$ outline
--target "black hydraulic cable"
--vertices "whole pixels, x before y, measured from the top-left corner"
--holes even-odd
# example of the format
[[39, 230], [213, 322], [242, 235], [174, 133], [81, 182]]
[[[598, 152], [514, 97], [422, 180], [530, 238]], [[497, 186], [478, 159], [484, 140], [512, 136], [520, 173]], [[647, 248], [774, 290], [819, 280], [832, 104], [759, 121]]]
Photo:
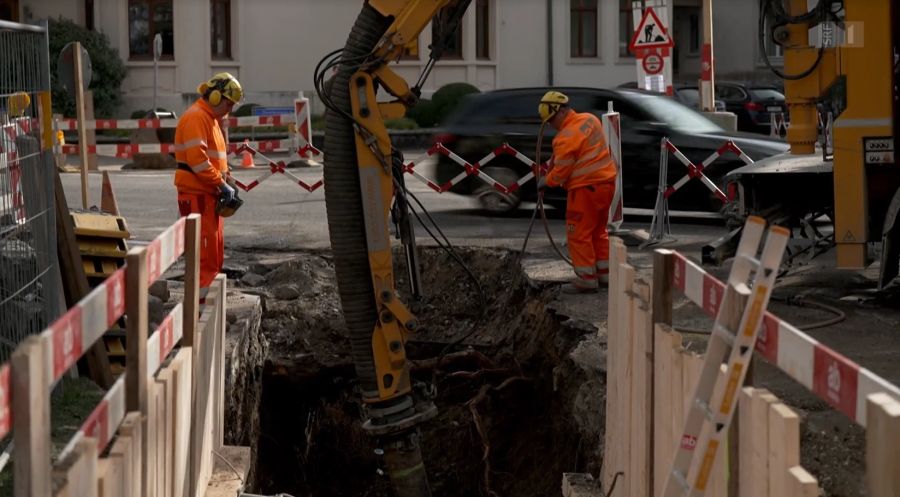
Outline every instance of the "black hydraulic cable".
[[824, 54], [824, 46], [819, 47], [816, 59], [809, 68], [797, 74], [787, 74], [772, 65], [766, 50], [765, 42], [768, 34], [765, 24], [765, 20], [772, 4], [772, 0], [760, 0], [760, 11], [758, 25], [758, 32], [759, 30], [758, 41], [759, 49], [765, 64], [769, 70], [779, 77], [786, 80], [800, 80], [805, 78], [812, 74], [818, 67]]
[[[823, 303], [806, 298], [778, 298], [772, 297], [772, 300], [778, 301], [786, 304], [801, 307], [813, 307], [835, 314], [832, 318], [803, 325], [794, 325], [798, 329], [804, 331], [827, 327], [841, 322], [846, 319], [846, 314], [841, 310]], [[711, 334], [711, 330], [703, 329], [686, 328], [675, 325], [674, 327], [677, 331], [690, 334], [705, 335]]]

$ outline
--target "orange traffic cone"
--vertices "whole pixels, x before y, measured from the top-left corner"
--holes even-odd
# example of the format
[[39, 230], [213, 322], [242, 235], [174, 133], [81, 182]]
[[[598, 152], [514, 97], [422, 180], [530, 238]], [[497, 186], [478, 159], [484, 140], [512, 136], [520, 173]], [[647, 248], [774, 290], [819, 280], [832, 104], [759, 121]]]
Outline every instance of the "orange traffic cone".
[[104, 170], [103, 175], [101, 197], [101, 205], [100, 207], [101, 211], [112, 215], [119, 216], [120, 214], [115, 195], [111, 185], [108, 172]]
[[252, 155], [249, 151], [246, 150], [242, 152], [242, 157], [241, 168], [251, 168], [255, 167]]

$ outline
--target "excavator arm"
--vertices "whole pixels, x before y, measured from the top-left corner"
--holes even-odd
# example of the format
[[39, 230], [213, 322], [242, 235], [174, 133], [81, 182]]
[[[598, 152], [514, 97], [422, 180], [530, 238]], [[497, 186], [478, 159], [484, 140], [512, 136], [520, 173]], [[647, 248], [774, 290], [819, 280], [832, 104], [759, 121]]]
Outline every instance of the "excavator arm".
[[[420, 87], [442, 51], [445, 37], [437, 36], [431, 47], [431, 58], [417, 84], [412, 87], [388, 65], [401, 57], [405, 47], [416, 41], [420, 32], [435, 18], [439, 32], [452, 33], [468, 6], [470, 0], [369, 0], [364, 5], [352, 29], [345, 47], [328, 63], [317, 68], [316, 81], [320, 96], [327, 106], [324, 174], [327, 215], [335, 268], [344, 317], [350, 334], [352, 354], [367, 417], [364, 428], [378, 439], [384, 454], [385, 467], [398, 497], [431, 495], [420, 449], [417, 425], [435, 415], [436, 409], [429, 399], [417, 394], [412, 384], [405, 349], [407, 334], [417, 329], [417, 321], [396, 293], [389, 231], [390, 211], [395, 195], [403, 191], [401, 168], [394, 167], [402, 160], [393, 148], [384, 120], [402, 117], [407, 109], [418, 101]], [[385, 93], [394, 98], [390, 101], [378, 102], [377, 96]], [[331, 67], [338, 70], [327, 84], [325, 76]], [[415, 258], [408, 255], [407, 260], [414, 267]]]

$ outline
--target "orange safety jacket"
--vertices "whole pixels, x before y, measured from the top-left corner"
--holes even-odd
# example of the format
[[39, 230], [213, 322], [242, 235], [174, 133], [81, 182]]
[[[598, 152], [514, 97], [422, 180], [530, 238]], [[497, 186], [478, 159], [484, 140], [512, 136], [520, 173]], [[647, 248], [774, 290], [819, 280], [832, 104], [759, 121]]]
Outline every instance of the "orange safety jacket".
[[199, 98], [181, 117], [176, 128], [175, 141], [175, 157], [180, 167], [176, 170], [174, 183], [179, 193], [204, 194], [216, 195], [228, 172], [226, 141], [218, 120], [207, 102]]
[[605, 138], [600, 120], [594, 114], [570, 112], [563, 122], [562, 127], [554, 138], [553, 147], [552, 169], [548, 173], [547, 182], [548, 186], [560, 186], [568, 190], [590, 185], [615, 181], [617, 172]]

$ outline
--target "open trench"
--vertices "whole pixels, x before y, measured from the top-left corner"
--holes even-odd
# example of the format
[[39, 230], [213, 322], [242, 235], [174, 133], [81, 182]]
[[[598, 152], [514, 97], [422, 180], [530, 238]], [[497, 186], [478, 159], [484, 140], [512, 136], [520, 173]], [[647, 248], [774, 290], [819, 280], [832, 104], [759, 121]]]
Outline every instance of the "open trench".
[[[513, 496], [558, 495], [562, 473], [575, 471], [599, 474], [606, 379], [600, 369], [605, 351], [594, 328], [559, 315], [551, 305], [557, 292], [531, 283], [511, 252], [483, 249], [462, 249], [459, 255], [483, 287], [483, 295], [468, 274], [441, 249], [423, 249], [420, 264], [426, 296], [420, 303], [410, 303], [403, 259], [395, 257], [397, 288], [422, 325], [406, 344], [414, 381], [433, 389], [439, 416], [420, 426], [424, 458], [434, 496], [509, 495]], [[264, 356], [256, 372], [238, 372], [229, 414], [228, 438], [254, 447], [253, 490], [263, 494], [287, 493], [297, 496], [354, 495], [391, 496], [389, 481], [382, 473], [376, 442], [361, 430], [362, 413], [348, 339], [340, 313], [333, 268], [329, 254], [298, 254], [285, 261], [249, 264], [241, 281], [252, 286], [263, 302], [259, 330]]]

